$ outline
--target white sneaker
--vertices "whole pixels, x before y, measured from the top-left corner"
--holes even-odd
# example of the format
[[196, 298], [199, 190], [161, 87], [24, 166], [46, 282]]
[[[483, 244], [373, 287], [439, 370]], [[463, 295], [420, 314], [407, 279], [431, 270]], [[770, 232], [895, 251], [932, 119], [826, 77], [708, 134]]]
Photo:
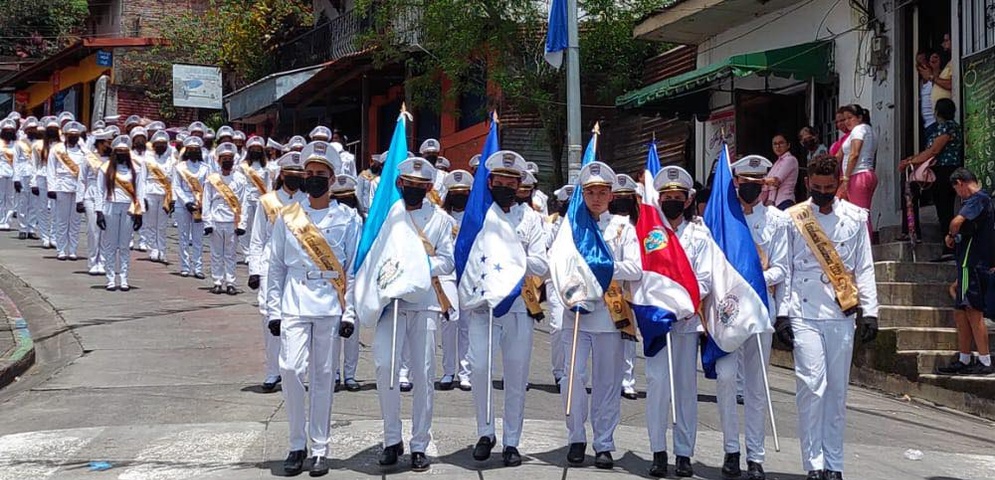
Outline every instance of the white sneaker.
[[100, 271], [97, 265], [90, 267], [88, 273], [90, 275], [97, 275], [102, 273]]
[[114, 280], [109, 280], [106, 286], [106, 290], [109, 291], [113, 291], [117, 289], [117, 286]]
[[61, 253], [60, 252], [57, 256], [57, 258], [58, 260], [63, 261], [67, 259], [67, 257], [65, 254]]
[[120, 288], [121, 291], [129, 291], [130, 287], [126, 278], [122, 277], [121, 279]]
[[70, 261], [77, 261], [78, 259], [77, 255], [75, 254], [70, 254], [68, 257]]
[[101, 275], [105, 275], [106, 273], [105, 267], [102, 265], [98, 265], [97, 268], [97, 273]]
[[469, 379], [465, 378], [461, 378], [459, 382], [459, 388], [462, 390], [466, 391], [471, 390], [472, 386], [472, 385]]

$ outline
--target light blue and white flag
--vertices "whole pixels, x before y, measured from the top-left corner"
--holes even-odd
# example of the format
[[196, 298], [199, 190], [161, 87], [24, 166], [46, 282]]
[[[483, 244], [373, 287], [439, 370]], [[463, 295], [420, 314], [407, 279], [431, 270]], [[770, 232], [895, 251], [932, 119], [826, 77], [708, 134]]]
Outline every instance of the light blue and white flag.
[[702, 352], [702, 363], [707, 378], [716, 378], [715, 363], [721, 357], [735, 351], [751, 336], [772, 331], [768, 315], [768, 293], [758, 250], [752, 236], [734, 186], [728, 153], [728, 146], [724, 146], [717, 165], [713, 189], [708, 202], [704, 217], [705, 223], [711, 231], [714, 241], [712, 275], [713, 285], [711, 293], [704, 303], [705, 325], [709, 335]]
[[567, 6], [567, 0], [551, 0], [550, 9], [548, 19], [548, 29], [545, 46], [545, 60], [552, 66], [557, 69], [561, 67], [563, 59], [563, 51], [568, 48], [567, 17], [568, 17]]
[[493, 201], [488, 185], [489, 171], [485, 164], [490, 155], [500, 150], [499, 143], [499, 124], [496, 112], [494, 112], [477, 169], [472, 187], [468, 198], [460, 228], [454, 247], [455, 268], [458, 283], [463, 274], [470, 255], [470, 251], [483, 225], [485, 217]]

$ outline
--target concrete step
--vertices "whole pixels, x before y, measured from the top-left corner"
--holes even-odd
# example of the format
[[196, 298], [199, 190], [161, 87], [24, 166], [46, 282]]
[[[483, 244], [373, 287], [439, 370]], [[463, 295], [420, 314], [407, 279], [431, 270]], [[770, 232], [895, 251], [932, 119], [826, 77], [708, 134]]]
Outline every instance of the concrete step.
[[930, 263], [921, 261], [917, 263], [889, 261], [875, 262], [876, 281], [881, 282], [942, 283], [949, 283], [955, 280], [957, 273], [956, 265], [952, 263]]
[[936, 373], [936, 368], [947, 365], [953, 360], [954, 356], [957, 352], [954, 350], [898, 350], [896, 354], [914, 361], [917, 367], [917, 371], [920, 375], [925, 374], [932, 374]]
[[[909, 262], [913, 261], [913, 250], [908, 241], [903, 242], [894, 242], [881, 244], [872, 246], [872, 256], [875, 261], [898, 261]], [[916, 261], [927, 262], [935, 258], [939, 257], [942, 251], [942, 245], [938, 243], [924, 243], [919, 245], [914, 249]]]
[[924, 328], [936, 327], [947, 328], [954, 327], [953, 313], [954, 309], [950, 307], [891, 306], [890, 306], [880, 306], [879, 311], [879, 328], [899, 328], [903, 327]]
[[[956, 328], [899, 328], [897, 329], [889, 329], [895, 331], [895, 347], [897, 351], [910, 350], [933, 350], [952, 351], [958, 349]], [[989, 342], [995, 341], [995, 332], [989, 332]]]
[[919, 283], [901, 282], [879, 282], [877, 286], [878, 290], [878, 300], [880, 305], [903, 306], [946, 307], [952, 306], [953, 302], [949, 294], [949, 282], [923, 282]]
[[955, 376], [931, 374], [921, 374], [918, 380], [921, 383], [937, 386], [952, 391], [969, 393], [976, 397], [984, 398], [990, 405], [995, 399], [995, 376], [969, 376], [959, 375]]
[[[938, 223], [929, 222], [922, 218], [919, 219], [923, 222], [921, 227], [923, 240], [927, 242], [938, 243], [942, 241], [947, 229], [941, 229]], [[879, 236], [882, 242], [892, 242], [901, 235], [902, 231], [901, 225], [893, 225], [879, 228]]]

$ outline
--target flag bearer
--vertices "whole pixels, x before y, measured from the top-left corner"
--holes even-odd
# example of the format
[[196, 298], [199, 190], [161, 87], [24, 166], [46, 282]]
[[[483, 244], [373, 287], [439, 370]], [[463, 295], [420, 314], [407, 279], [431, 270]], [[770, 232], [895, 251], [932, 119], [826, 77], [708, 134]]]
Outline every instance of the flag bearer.
[[[356, 392], [361, 389], [361, 385], [355, 380], [359, 357], [359, 337], [358, 333], [342, 340], [342, 354], [343, 360], [341, 370], [336, 369], [336, 388], [342, 383], [347, 391]], [[361, 230], [363, 226], [363, 221], [357, 210], [358, 200], [356, 193], [357, 182], [355, 178], [346, 174], [339, 174], [331, 187], [330, 194], [332, 199], [340, 205], [348, 207], [348, 210], [356, 214]], [[346, 169], [346, 164], [340, 152], [330, 143], [330, 148], [334, 149], [342, 160], [342, 169]], [[352, 298], [346, 300], [352, 303]]]
[[166, 249], [166, 231], [169, 221], [169, 215], [175, 211], [175, 204], [172, 179], [174, 175], [174, 168], [168, 143], [170, 138], [165, 131], [157, 131], [151, 138], [152, 150], [146, 154], [145, 166], [144, 170], [146, 178], [146, 197], [148, 204], [144, 225], [146, 229], [146, 241], [150, 250], [150, 259], [154, 262], [165, 263]]
[[81, 166], [77, 187], [77, 200], [76, 211], [85, 213], [87, 218], [88, 270], [89, 275], [100, 275], [106, 273], [101, 248], [101, 230], [97, 225], [96, 205], [99, 192], [99, 176], [112, 154], [111, 144], [113, 139], [112, 132], [108, 130], [99, 129], [92, 132], [90, 136], [93, 143], [93, 153], [88, 154], [86, 160]]
[[235, 253], [237, 238], [245, 235], [246, 220], [242, 208], [247, 189], [245, 177], [239, 172], [234, 171], [235, 160], [238, 156], [235, 145], [230, 143], [218, 145], [216, 152], [220, 170], [209, 175], [203, 193], [204, 235], [211, 237], [210, 251], [211, 255], [211, 271], [214, 284], [211, 293], [222, 294], [222, 282], [225, 286], [225, 291], [229, 296], [237, 293], [235, 286]]
[[47, 168], [48, 184], [48, 198], [52, 199], [53, 233], [53, 242], [57, 250], [57, 259], [76, 261], [79, 237], [80, 215], [75, 211], [77, 184], [80, 167], [84, 162], [87, 153], [79, 139], [84, 127], [76, 121], [68, 121], [64, 127], [65, 141], [54, 145], [50, 148]]
[[[469, 312], [464, 312], [460, 305], [455, 272], [442, 278], [442, 283], [454, 306], [450, 313], [448, 321], [442, 322], [441, 335], [443, 375], [440, 381], [440, 390], [451, 390], [457, 378], [461, 389], [467, 391], [471, 389], [469, 347]], [[453, 219], [455, 223], [452, 229], [454, 243], [458, 234], [473, 181], [473, 177], [467, 171], [457, 170], [447, 175], [444, 183], [446, 192], [443, 198], [443, 208]]]
[[[303, 159], [306, 178], [304, 188], [308, 195], [306, 203], [289, 202], [277, 215], [268, 248], [266, 286], [271, 332], [281, 338], [280, 368], [289, 424], [290, 452], [283, 466], [288, 476], [301, 472], [308, 456], [307, 443], [310, 438], [313, 459], [310, 468], [310, 476], [325, 476], [329, 469], [330, 418], [333, 400], [333, 376], [339, 349], [339, 338], [353, 337], [355, 312], [346, 299], [353, 296], [353, 263], [361, 229], [357, 216], [347, 208], [330, 199], [328, 191], [341, 164], [339, 157], [325, 142], [311, 142], [299, 158]], [[304, 386], [304, 375], [310, 373], [308, 390]], [[310, 409], [305, 411], [305, 396]]]
[[[635, 225], [638, 219], [638, 201], [636, 197], [637, 184], [629, 175], [619, 174], [613, 191], [613, 199], [608, 209], [612, 214], [627, 218], [631, 224]], [[637, 342], [633, 339], [628, 339], [624, 344], [624, 358], [621, 388], [623, 397], [634, 401], [637, 397], [635, 386], [635, 362]]]
[[192, 273], [196, 279], [204, 279], [202, 246], [203, 238], [201, 226], [203, 215], [203, 194], [210, 168], [204, 161], [202, 140], [198, 136], [190, 135], [183, 140], [182, 157], [174, 169], [173, 188], [174, 198], [184, 206], [178, 213], [178, 222], [181, 277], [188, 277]]
[[144, 209], [144, 196], [145, 180], [132, 156], [130, 140], [126, 135], [120, 135], [112, 141], [112, 159], [103, 164], [97, 180], [97, 194], [95, 198], [96, 224], [103, 231], [100, 239], [108, 283], [105, 289], [112, 291], [117, 289], [116, 276], [120, 279], [120, 291], [130, 291], [128, 279], [130, 260], [129, 244], [134, 233], [141, 228]]

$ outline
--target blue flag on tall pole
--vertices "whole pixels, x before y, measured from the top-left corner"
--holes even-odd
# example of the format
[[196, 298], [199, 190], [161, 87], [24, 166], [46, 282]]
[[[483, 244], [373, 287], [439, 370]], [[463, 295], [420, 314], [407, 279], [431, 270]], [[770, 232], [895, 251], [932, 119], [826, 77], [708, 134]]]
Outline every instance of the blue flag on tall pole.
[[464, 271], [470, 251], [478, 233], [482, 228], [486, 214], [493, 202], [493, 198], [488, 187], [489, 171], [485, 165], [487, 158], [500, 149], [499, 142], [499, 124], [497, 113], [493, 112], [489, 129], [474, 178], [473, 184], [465, 208], [464, 215], [454, 247], [454, 255], [458, 283]]
[[561, 67], [563, 59], [563, 51], [567, 49], [568, 45], [567, 18], [568, 18], [567, 3], [568, 0], [551, 0], [550, 9], [548, 19], [548, 29], [545, 46], [545, 60], [552, 66], [557, 69]]
[[394, 203], [401, 198], [400, 190], [395, 186], [398, 175], [398, 166], [407, 159], [408, 153], [406, 130], [406, 122], [410, 115], [402, 104], [402, 111], [399, 115], [386, 158], [383, 163], [379, 184], [368, 212], [354, 262], [354, 274], [361, 267], [389, 212]]

